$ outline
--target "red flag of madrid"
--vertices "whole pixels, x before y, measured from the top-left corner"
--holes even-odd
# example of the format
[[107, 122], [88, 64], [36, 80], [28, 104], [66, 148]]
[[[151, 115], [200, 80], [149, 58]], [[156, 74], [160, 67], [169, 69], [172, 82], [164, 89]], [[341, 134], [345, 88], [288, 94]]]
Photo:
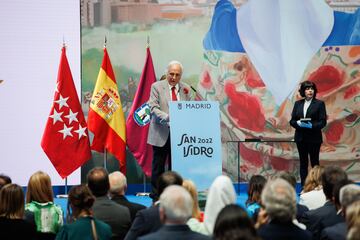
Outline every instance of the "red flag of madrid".
[[91, 153], [87, 127], [75, 87], [66, 55], [66, 50], [64, 46], [62, 49], [61, 59], [58, 71], [57, 86], [55, 92], [53, 104], [46, 125], [41, 142], [41, 146], [48, 157], [61, 177], [65, 178], [91, 158]]

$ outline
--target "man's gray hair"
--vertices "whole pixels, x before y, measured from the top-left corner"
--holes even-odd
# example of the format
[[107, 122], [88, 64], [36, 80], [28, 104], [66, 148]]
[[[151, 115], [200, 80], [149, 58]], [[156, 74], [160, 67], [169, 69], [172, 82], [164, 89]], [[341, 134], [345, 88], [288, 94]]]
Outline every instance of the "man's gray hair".
[[280, 178], [278, 178], [273, 180], [269, 180], [262, 191], [261, 200], [270, 219], [275, 220], [282, 222], [287, 222], [291, 221], [295, 218], [296, 214], [296, 194], [294, 188], [286, 181]]
[[176, 60], [173, 60], [169, 62], [167, 68], [167, 69], [166, 73], [172, 65], [179, 65], [181, 69], [181, 72], [183, 72], [184, 68], [183, 70], [183, 65], [181, 64], [182, 63]]
[[355, 184], [349, 184], [344, 186], [340, 189], [339, 196], [340, 203], [343, 208], [345, 208], [347, 207], [354, 202], [360, 200], [360, 186]]
[[164, 211], [167, 219], [170, 220], [185, 223], [192, 215], [193, 204], [193, 200], [190, 194], [186, 189], [181, 186], [176, 185], [168, 186], [160, 196], [160, 206]]
[[118, 193], [126, 188], [127, 184], [126, 176], [120, 172], [118, 171], [116, 171], [110, 174], [109, 175], [110, 189], [110, 193], [114, 193], [114, 194]]

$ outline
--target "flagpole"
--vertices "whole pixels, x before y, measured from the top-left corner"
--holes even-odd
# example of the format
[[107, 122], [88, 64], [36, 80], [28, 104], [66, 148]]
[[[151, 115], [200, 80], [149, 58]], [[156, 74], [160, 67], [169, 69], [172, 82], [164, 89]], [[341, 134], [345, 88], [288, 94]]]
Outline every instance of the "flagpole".
[[67, 195], [68, 191], [68, 189], [67, 176], [65, 179], [65, 193], [63, 194]]
[[107, 151], [105, 147], [104, 152], [104, 156], [103, 165], [106, 170], [107, 170]]

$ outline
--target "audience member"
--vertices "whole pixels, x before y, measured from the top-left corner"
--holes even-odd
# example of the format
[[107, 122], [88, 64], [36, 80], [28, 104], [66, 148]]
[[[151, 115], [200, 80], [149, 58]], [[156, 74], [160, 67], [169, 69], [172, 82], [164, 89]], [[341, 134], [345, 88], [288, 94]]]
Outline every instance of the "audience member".
[[7, 184], [13, 183], [12, 182], [12, 181], [10, 177], [6, 175], [2, 174], [0, 174], [0, 189]]
[[324, 205], [326, 201], [326, 198], [322, 187], [321, 176], [324, 170], [324, 167], [317, 165], [310, 170], [310, 171], [306, 178], [303, 190], [301, 193], [299, 203], [308, 207], [309, 209], [310, 210], [318, 208]]
[[245, 203], [247, 212], [248, 212], [249, 216], [253, 218], [256, 222], [256, 218], [259, 210], [260, 209], [261, 193], [266, 183], [266, 178], [260, 175], [254, 175], [250, 178], [248, 186], [248, 198]]
[[93, 217], [92, 208], [95, 198], [88, 187], [85, 185], [79, 185], [71, 188], [69, 192], [68, 199], [68, 209], [70, 205], [72, 211], [71, 214], [74, 221], [73, 223], [67, 224], [62, 227], [56, 237], [56, 240], [70, 240], [74, 239], [79, 240], [96, 239], [107, 240], [111, 239], [112, 234], [111, 227], [107, 224]]
[[229, 177], [223, 175], [217, 177], [211, 185], [209, 190], [205, 207], [204, 220], [204, 230], [207, 235], [212, 235], [214, 228], [215, 222], [219, 212], [220, 212], [223, 207], [229, 204], [234, 204], [236, 201], [236, 195], [234, 187]]
[[161, 239], [168, 240], [166, 239], [181, 240], [179, 239], [189, 240], [194, 239], [192, 240], [212, 239], [205, 235], [193, 231], [185, 224], [192, 215], [193, 204], [193, 200], [188, 191], [181, 186], [177, 186], [173, 185], [166, 188], [160, 196], [160, 203], [159, 210], [160, 218], [163, 224], [163, 225], [159, 230], [155, 232], [139, 238], [143, 240], [150, 240], [152, 239], [157, 240]]
[[[297, 210], [296, 215], [296, 220], [294, 223], [300, 227], [304, 229], [306, 229], [306, 226], [302, 224], [300, 226], [300, 223], [298, 222], [302, 216], [305, 212], [309, 211], [308, 207], [307, 207], [304, 205], [297, 203], [296, 206]], [[294, 175], [290, 173], [286, 172], [280, 172], [278, 176], [288, 182], [294, 189], [296, 192], [296, 179]]]
[[36, 226], [24, 220], [24, 194], [22, 188], [18, 185], [10, 183], [2, 187], [0, 191], [0, 233], [1, 239], [36, 239]]
[[359, 200], [349, 205], [349, 206], [346, 211], [346, 220], [348, 227], [348, 229], [347, 240], [359, 240], [360, 238], [360, 200]]
[[129, 209], [114, 202], [109, 199], [108, 194], [110, 185], [107, 171], [101, 167], [95, 167], [89, 172], [87, 176], [87, 180], [88, 186], [93, 194], [96, 198], [95, 202], [93, 206], [93, 213], [94, 217], [105, 222], [106, 223], [111, 226], [112, 232], [112, 239], [123, 239], [125, 236], [131, 224], [131, 221]]
[[[163, 225], [160, 220], [159, 209], [159, 205], [160, 201], [156, 201], [154, 205], [149, 208], [138, 211], [129, 231], [126, 236], [125, 240], [135, 240], [139, 237], [150, 233], [155, 232]], [[171, 185], [182, 185], [183, 181], [182, 177], [177, 173], [173, 171], [167, 171], [162, 174], [158, 179], [157, 185], [158, 193], [161, 195], [165, 188]]]
[[147, 208], [143, 205], [139, 204], [128, 201], [128, 200], [125, 195], [127, 188], [127, 180], [125, 175], [118, 171], [117, 171], [110, 174], [109, 173], [110, 188], [111, 200], [119, 204], [128, 208], [130, 212], [131, 221], [135, 220], [135, 216], [138, 211]]
[[308, 230], [312, 232], [314, 240], [320, 239], [321, 231], [325, 228], [333, 225], [343, 221], [343, 217], [337, 214], [337, 211], [334, 202], [333, 193], [334, 187], [337, 183], [347, 179], [347, 174], [340, 167], [334, 166], [326, 166], [323, 173], [321, 177], [322, 181], [323, 190], [327, 200], [323, 206], [319, 208], [311, 210], [305, 213], [300, 221], [305, 224]]
[[[216, 219], [213, 235], [213, 240], [233, 240], [258, 239], [257, 234], [252, 221], [249, 217], [246, 211], [241, 207], [235, 204], [229, 204], [224, 207], [219, 213]], [[245, 233], [242, 236], [241, 233]]]
[[273, 180], [269, 180], [265, 186], [261, 197], [261, 201], [265, 210], [261, 210], [258, 217], [259, 222], [266, 223], [259, 227], [258, 234], [264, 240], [279, 239], [306, 240], [311, 239], [311, 233], [296, 226], [293, 222], [296, 216], [296, 194], [294, 188], [286, 181], [280, 178]]
[[189, 192], [191, 196], [193, 201], [193, 205], [192, 216], [187, 222], [187, 224], [190, 228], [193, 231], [202, 233], [204, 232], [200, 232], [204, 229], [202, 222], [203, 222], [203, 215], [201, 211], [200, 210], [198, 202], [198, 193], [195, 184], [190, 180], [184, 180], [182, 186]]
[[[333, 192], [333, 201], [338, 215], [342, 217], [342, 221], [336, 224], [327, 227], [322, 230], [320, 239], [325, 240], [333, 239], [336, 240], [341, 240], [341, 239], [345, 240], [346, 238], [347, 227], [345, 221], [345, 215], [343, 211], [343, 209], [340, 202], [340, 190], [344, 188], [348, 185], [352, 183], [352, 181], [346, 179], [337, 183], [334, 187]], [[344, 208], [345, 210], [345, 205]]]
[[54, 198], [51, 181], [49, 175], [41, 171], [37, 171], [30, 177], [27, 188], [26, 197], [26, 204], [25, 208], [26, 212], [26, 219], [30, 221], [35, 223], [38, 233], [38, 237], [42, 239], [54, 239], [57, 233], [63, 224], [63, 212], [60, 206], [54, 204]]

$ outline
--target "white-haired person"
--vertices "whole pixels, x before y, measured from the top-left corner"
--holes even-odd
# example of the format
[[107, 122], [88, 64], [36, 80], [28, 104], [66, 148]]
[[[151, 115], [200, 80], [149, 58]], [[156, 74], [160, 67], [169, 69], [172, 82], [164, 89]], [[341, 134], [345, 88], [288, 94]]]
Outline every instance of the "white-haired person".
[[110, 187], [109, 191], [111, 196], [111, 200], [119, 204], [128, 208], [130, 212], [131, 221], [132, 223], [135, 218], [136, 214], [138, 211], [147, 208], [143, 205], [131, 202], [127, 199], [125, 195], [127, 188], [127, 181], [126, 176], [119, 171], [116, 171], [109, 174], [109, 179]]
[[303, 240], [311, 240], [312, 236], [310, 232], [302, 229], [293, 223], [293, 221], [296, 217], [296, 194], [294, 189], [286, 180], [279, 178], [273, 180], [269, 180], [262, 191], [261, 200], [263, 207], [259, 213], [257, 225], [259, 236], [264, 240], [280, 239]]
[[186, 223], [192, 215], [193, 209], [193, 200], [190, 194], [186, 189], [181, 186], [173, 185], [167, 187], [164, 191], [160, 196], [160, 204], [159, 208], [160, 218], [163, 224], [163, 226], [157, 231], [139, 238], [141, 240], [154, 240], [169, 239], [176, 240], [180, 239], [193, 240], [210, 240], [211, 238], [205, 235], [195, 232], [190, 229]]

